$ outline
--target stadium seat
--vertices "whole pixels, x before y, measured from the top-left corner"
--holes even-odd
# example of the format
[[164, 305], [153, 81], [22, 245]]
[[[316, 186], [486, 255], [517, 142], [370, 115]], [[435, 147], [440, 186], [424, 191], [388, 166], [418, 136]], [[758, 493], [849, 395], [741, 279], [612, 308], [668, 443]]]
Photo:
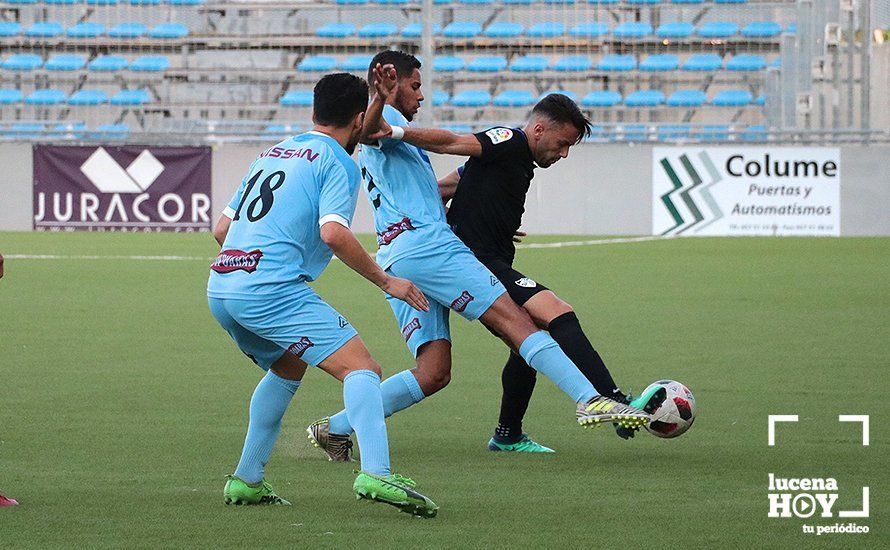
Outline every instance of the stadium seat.
[[622, 100], [621, 94], [615, 91], [603, 90], [596, 91], [593, 91], [584, 96], [581, 101], [581, 106], [586, 107], [611, 107], [619, 104]]
[[696, 31], [697, 35], [704, 38], [725, 38], [737, 35], [738, 34], [739, 28], [736, 23], [723, 21], [711, 22], [701, 25]]
[[480, 56], [470, 61], [467, 65], [467, 70], [473, 72], [496, 72], [503, 71], [508, 65], [506, 58], [499, 56]]
[[87, 22], [82, 22], [68, 28], [65, 35], [70, 38], [95, 38], [105, 34], [105, 26], [99, 23]]
[[525, 35], [529, 37], [540, 38], [549, 38], [561, 36], [565, 33], [565, 28], [562, 23], [552, 22], [541, 22], [533, 25], [526, 30]]
[[162, 23], [152, 28], [149, 34], [149, 38], [162, 39], [177, 39], [186, 37], [189, 33], [187, 26], [181, 23]]
[[161, 4], [161, 0], [129, 0], [129, 5], [140, 6], [155, 6]]
[[315, 56], [306, 56], [297, 66], [297, 70], [304, 72], [321, 72], [332, 71], [336, 66], [336, 60], [333, 56], [320, 55]]
[[473, 5], [486, 5], [491, 4], [495, 1], [493, 0], [458, 0], [458, 3], [462, 4]]
[[104, 124], [97, 127], [95, 131], [89, 134], [91, 138], [99, 140], [105, 140], [126, 139], [130, 131], [130, 127], [126, 124], [121, 123], [119, 124]]
[[433, 67], [436, 72], [453, 72], [463, 70], [466, 65], [464, 60], [461, 57], [440, 55], [435, 57], [433, 63]]
[[659, 125], [656, 132], [657, 138], [664, 141], [688, 138], [690, 134], [690, 128], [688, 124], [665, 124], [663, 125]]
[[642, 71], [648, 71], [652, 72], [657, 71], [671, 71], [679, 69], [679, 59], [677, 55], [671, 54], [656, 54], [649, 56], [639, 64], [639, 69]]
[[433, 93], [433, 97], [432, 101], [434, 106], [438, 106], [447, 104], [450, 99], [450, 95], [446, 92], [442, 90], [435, 90]]
[[296, 90], [289, 92], [280, 98], [279, 103], [285, 106], [312, 107], [313, 103], [313, 90]]
[[82, 3], [82, 0], [44, 0], [44, 4], [55, 5], [70, 5]]
[[148, 28], [144, 24], [136, 22], [127, 22], [118, 24], [108, 30], [108, 36], [114, 38], [138, 38], [143, 36], [148, 32]]
[[[401, 36], [407, 38], [416, 38], [421, 37], [422, 33], [422, 23], [412, 23], [407, 25], [403, 28], [401, 32]], [[442, 31], [442, 26], [434, 23], [432, 30], [433, 34], [436, 35], [440, 34]]]
[[5, 60], [2, 64], [2, 69], [16, 71], [28, 71], [40, 68], [43, 64], [43, 59], [40, 55], [34, 54], [14, 54]]
[[382, 5], [404, 5], [409, 3], [409, 0], [372, 0], [376, 3]]
[[601, 71], [631, 71], [635, 69], [637, 64], [634, 55], [625, 55], [611, 54], [603, 57], [597, 64], [597, 69]]
[[752, 38], [764, 38], [778, 36], [781, 32], [782, 28], [779, 23], [773, 22], [760, 21], [747, 24], [741, 31], [742, 36]]
[[766, 95], [764, 94], [760, 94], [754, 99], [753, 103], [756, 105], [760, 106], [764, 106], [766, 103]]
[[24, 96], [21, 90], [15, 89], [0, 89], [0, 105], [5, 105], [14, 104], [18, 103], [22, 101]]
[[22, 29], [21, 23], [5, 21], [0, 21], [0, 38], [12, 37], [17, 36], [21, 33]]
[[393, 36], [398, 33], [398, 26], [392, 23], [371, 23], [361, 27], [358, 32], [358, 36], [362, 38], [377, 38]]
[[266, 136], [272, 136], [284, 138], [292, 136], [300, 132], [299, 127], [295, 125], [285, 124], [269, 124], [262, 130], [262, 134]]
[[750, 125], [741, 133], [741, 139], [744, 141], [767, 141], [768, 139], [767, 127], [763, 125]]
[[732, 89], [730, 90], [723, 90], [717, 93], [711, 100], [711, 104], [717, 106], [727, 106], [731, 107], [736, 106], [745, 106], [752, 102], [753, 96], [749, 90]]
[[685, 71], [715, 71], [723, 67], [723, 61], [720, 55], [712, 53], [707, 54], [696, 54], [691, 56], [684, 61], [681, 66], [681, 69]]
[[658, 90], [638, 90], [631, 93], [624, 98], [624, 104], [630, 107], [652, 107], [660, 105], [665, 102], [665, 97], [664, 93]]
[[543, 99], [547, 96], [554, 93], [564, 95], [575, 101], [577, 100], [577, 94], [571, 91], [565, 90], [548, 90], [540, 95], [537, 99], [538, 102]]
[[6, 0], [6, 3], [10, 4], [21, 5], [32, 5], [38, 3], [38, 0]]
[[330, 38], [344, 38], [354, 36], [356, 32], [356, 26], [351, 23], [331, 23], [322, 26], [317, 29], [315, 34], [319, 37]]
[[111, 97], [109, 101], [111, 105], [128, 106], [136, 106], [151, 102], [152, 98], [148, 91], [143, 89], [137, 89], [135, 90], [123, 90]]
[[653, 33], [653, 29], [651, 25], [647, 23], [637, 22], [626, 22], [620, 24], [613, 29], [612, 33], [614, 37], [625, 39], [637, 39], [645, 37]]
[[90, 71], [105, 72], [110, 72], [122, 70], [127, 67], [128, 63], [126, 59], [120, 56], [112, 55], [102, 55], [94, 59], [89, 63], [88, 68]]
[[369, 0], [335, 0], [335, 4], [340, 5], [365, 5], [369, 3]]
[[515, 59], [510, 66], [510, 70], [516, 72], [540, 72], [546, 70], [549, 65], [549, 61], [546, 57], [540, 56], [527, 55]]
[[34, 91], [25, 98], [25, 103], [31, 105], [43, 105], [47, 106], [52, 105], [56, 105], [64, 102], [67, 96], [62, 90], [54, 89], [40, 89]]
[[738, 55], [728, 60], [725, 68], [730, 71], [754, 71], [761, 70], [766, 68], [766, 62], [764, 57], [759, 55], [744, 54], [742, 55]]
[[589, 71], [593, 64], [591, 59], [585, 55], [568, 55], [560, 58], [553, 64], [552, 69], [556, 71], [565, 72]]
[[452, 105], [460, 107], [483, 107], [491, 102], [491, 95], [487, 91], [481, 90], [465, 90], [454, 95], [451, 100]]
[[581, 23], [574, 26], [569, 30], [569, 35], [573, 37], [594, 38], [608, 35], [609, 31], [608, 25], [604, 23], [594, 22], [589, 22], [585, 23]]
[[65, 31], [64, 27], [59, 22], [38, 22], [30, 26], [24, 33], [24, 37], [35, 38], [53, 38], [62, 35]]
[[543, 0], [544, 4], [551, 5], [574, 5], [576, 0]]
[[531, 91], [523, 90], [507, 90], [498, 94], [492, 101], [493, 105], [500, 107], [519, 107], [533, 105], [535, 98]]
[[694, 31], [694, 25], [687, 22], [670, 22], [662, 24], [658, 27], [655, 33], [659, 38], [686, 38], [691, 36]]
[[118, 4], [118, 0], [86, 0], [86, 4], [89, 5], [110, 6]]
[[680, 107], [695, 107], [704, 105], [706, 101], [706, 93], [700, 90], [677, 90], [670, 95], [665, 103], [669, 106]]
[[165, 0], [166, 3], [172, 6], [195, 6], [204, 4], [206, 0]]
[[610, 5], [617, 4], [621, 3], [622, 0], [587, 0], [588, 5], [589, 4], [602, 5]]
[[662, 2], [662, 0], [625, 0], [626, 3], [630, 5], [651, 5], [658, 4]]
[[84, 68], [86, 64], [86, 59], [84, 56], [75, 54], [57, 54], [50, 57], [44, 67], [46, 70], [55, 71], [75, 71]]
[[353, 55], [345, 59], [340, 65], [340, 69], [347, 71], [354, 71], [363, 74], [367, 72], [373, 57], [372, 55], [360, 54], [362, 55]]
[[749, 1], [747, 0], [713, 0], [715, 4], [741, 4], [746, 3]]
[[702, 4], [706, 1], [704, 0], [672, 0], [670, 1], [674, 4]]
[[470, 38], [478, 36], [483, 31], [481, 26], [478, 22], [456, 21], [447, 25], [442, 32], [443, 36], [450, 38]]
[[797, 27], [796, 23], [791, 23], [786, 26], [786, 32], [790, 34], [795, 34], [796, 32]]
[[524, 26], [522, 24], [509, 22], [495, 22], [488, 26], [483, 33], [485, 37], [496, 38], [511, 38], [520, 36], [524, 30]]
[[108, 100], [108, 96], [104, 91], [92, 89], [82, 89], [75, 92], [68, 98], [67, 103], [70, 105], [78, 106], [87, 105], [98, 105], [106, 103]]
[[170, 62], [166, 56], [143, 56], [134, 60], [129, 66], [129, 70], [139, 72], [161, 72], [166, 70], [169, 68]]
[[625, 141], [647, 141], [648, 137], [648, 129], [646, 125], [642, 124], [626, 124], [619, 128], [621, 135], [621, 139]]
[[71, 123], [59, 123], [52, 127], [51, 132], [48, 137], [52, 139], [81, 139], [86, 129], [86, 125], [82, 122], [75, 122]]
[[729, 134], [729, 125], [704, 125], [699, 128], [692, 128], [692, 137], [705, 141], [724, 141], [728, 140]]
[[38, 139], [44, 136], [44, 125], [40, 123], [18, 123], [12, 125], [9, 129], [4, 131], [5, 134], [22, 139]]

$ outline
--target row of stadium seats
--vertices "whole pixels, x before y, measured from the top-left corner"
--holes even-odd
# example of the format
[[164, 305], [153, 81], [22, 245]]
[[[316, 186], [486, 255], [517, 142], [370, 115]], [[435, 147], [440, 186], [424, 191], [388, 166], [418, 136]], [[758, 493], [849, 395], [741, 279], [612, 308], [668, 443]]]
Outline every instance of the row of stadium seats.
[[176, 39], [183, 38], [189, 35], [189, 30], [187, 26], [181, 23], [161, 23], [150, 28], [145, 24], [137, 22], [122, 22], [107, 29], [103, 24], [91, 22], [80, 22], [66, 29], [60, 22], [37, 22], [25, 29], [18, 22], [6, 21], [0, 21], [0, 38], [11, 38], [21, 35], [27, 38], [56, 38], [64, 36], [68, 38], [79, 39], [87, 39], [107, 36], [111, 38], [128, 39], [133, 39], [145, 37], [155, 39]]
[[129, 125], [120, 123], [99, 125], [93, 129], [89, 129], [83, 122], [71, 123], [46, 124], [36, 123], [16, 123], [0, 128], [0, 136], [17, 139], [45, 139], [49, 140], [72, 139], [84, 139], [105, 140], [126, 139], [130, 132]]
[[104, 72], [114, 72], [126, 69], [139, 72], [157, 72], [166, 70], [170, 64], [167, 56], [142, 56], [135, 59], [131, 62], [122, 56], [112, 55], [104, 55], [97, 57], [88, 63], [86, 56], [78, 54], [57, 54], [50, 56], [45, 63], [42, 56], [35, 54], [14, 54], [0, 63], [0, 69], [19, 72], [36, 70], [42, 68], [48, 71], [76, 71], [86, 68], [91, 71]]
[[12, 105], [22, 103], [35, 106], [50, 106], [64, 104], [74, 106], [94, 106], [108, 104], [119, 106], [137, 106], [152, 102], [152, 95], [145, 89], [127, 90], [122, 90], [111, 96], [102, 90], [88, 89], [80, 89], [69, 96], [63, 90], [46, 88], [36, 90], [26, 96], [19, 89], [0, 89], [0, 105]]
[[[128, 4], [132, 6], [155, 6], [165, 4], [176, 6], [195, 6], [207, 3], [213, 4], [218, 2], [203, 0], [161, 0], [4, 0], [4, 3], [18, 5], [34, 5], [42, 3], [49, 5], [67, 5], [86, 4], [92, 6], [112, 6], [120, 4]], [[623, 3], [629, 5], [655, 5], [663, 3], [681, 4], [744, 4], [749, 0], [577, 0], [578, 5], [582, 3], [601, 5], [614, 5]], [[576, 0], [434, 0], [434, 4], [439, 5], [455, 3], [470, 5], [490, 5], [500, 3], [510, 5], [530, 5], [539, 1], [545, 4], [556, 5], [576, 5]], [[422, 0], [335, 0], [334, 3], [340, 5], [365, 5], [373, 3], [383, 5], [401, 5], [418, 3]]]

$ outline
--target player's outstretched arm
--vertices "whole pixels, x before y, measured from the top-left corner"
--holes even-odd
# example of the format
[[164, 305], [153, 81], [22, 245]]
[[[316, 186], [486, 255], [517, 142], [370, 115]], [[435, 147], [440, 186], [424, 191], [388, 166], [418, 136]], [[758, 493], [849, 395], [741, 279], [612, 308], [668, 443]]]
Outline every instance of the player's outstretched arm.
[[334, 220], [323, 224], [320, 231], [322, 240], [329, 246], [335, 255], [349, 267], [393, 297], [404, 301], [414, 308], [423, 311], [429, 311], [429, 304], [424, 294], [410, 281], [388, 275], [367, 253], [349, 229]]
[[400, 133], [402, 140], [427, 151], [443, 154], [477, 157], [482, 156], [482, 146], [476, 136], [472, 134], [456, 134], [448, 130], [432, 128], [415, 128], [410, 127], [391, 130], [394, 138], [398, 139]]

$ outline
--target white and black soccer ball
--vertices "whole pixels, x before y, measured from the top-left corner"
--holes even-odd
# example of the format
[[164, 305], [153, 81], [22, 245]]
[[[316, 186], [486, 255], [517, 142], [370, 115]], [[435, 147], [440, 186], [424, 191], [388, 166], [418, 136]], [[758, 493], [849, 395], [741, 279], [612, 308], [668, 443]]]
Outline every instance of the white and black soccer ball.
[[696, 407], [694, 395], [684, 384], [673, 380], [660, 380], [647, 387], [644, 393], [649, 392], [652, 388], [663, 387], [666, 391], [666, 398], [662, 403], [652, 414], [653, 420], [645, 427], [648, 432], [657, 437], [664, 438], [672, 438], [680, 436], [692, 426], [696, 416]]

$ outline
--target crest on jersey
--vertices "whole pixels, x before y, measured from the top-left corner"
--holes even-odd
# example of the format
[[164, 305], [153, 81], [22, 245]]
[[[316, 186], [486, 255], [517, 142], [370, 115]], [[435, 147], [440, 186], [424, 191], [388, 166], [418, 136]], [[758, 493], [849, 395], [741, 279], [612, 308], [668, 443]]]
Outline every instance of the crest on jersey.
[[527, 277], [523, 277], [515, 281], [515, 284], [521, 287], [528, 288], [533, 288], [538, 284], [533, 280]]
[[485, 132], [485, 133], [489, 138], [492, 144], [496, 144], [507, 141], [512, 138], [513, 134], [513, 130], [506, 128], [493, 128]]

